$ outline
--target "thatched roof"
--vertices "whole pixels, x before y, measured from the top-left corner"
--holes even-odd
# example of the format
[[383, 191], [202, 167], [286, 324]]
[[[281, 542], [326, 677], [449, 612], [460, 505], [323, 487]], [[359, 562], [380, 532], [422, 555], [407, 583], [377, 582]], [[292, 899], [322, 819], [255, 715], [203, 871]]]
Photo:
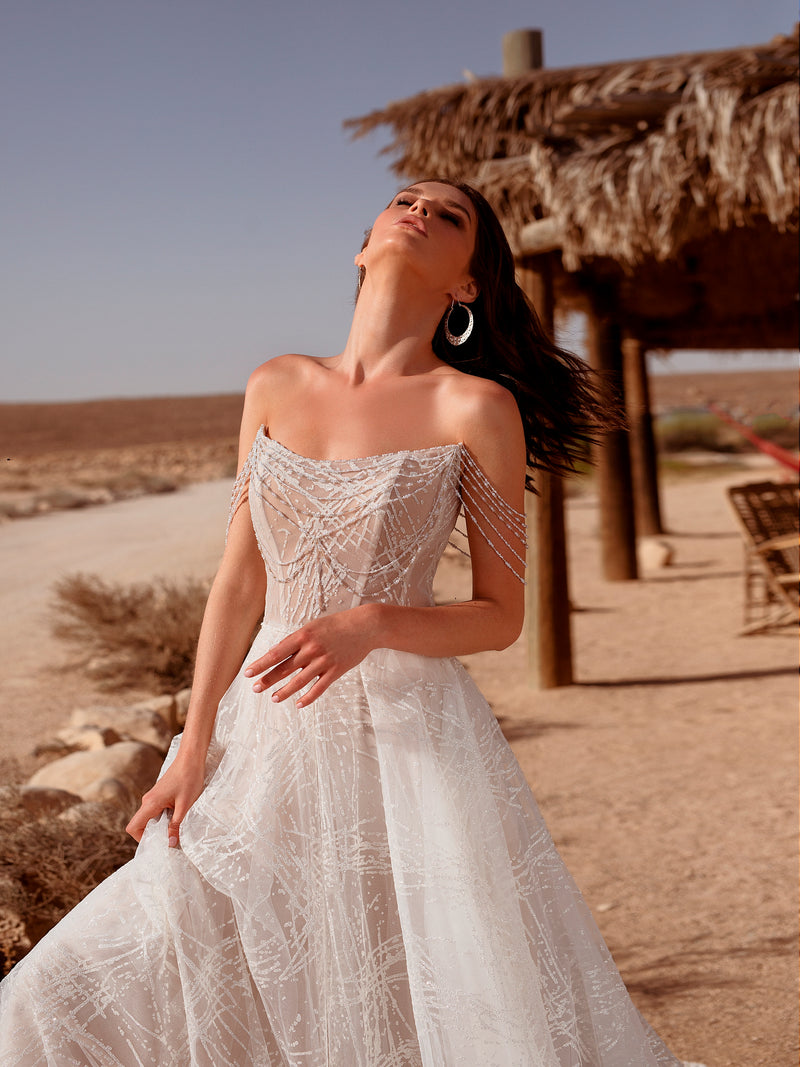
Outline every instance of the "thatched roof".
[[385, 124], [393, 130], [393, 140], [383, 151], [394, 156], [393, 170], [405, 179], [435, 174], [468, 180], [481, 187], [502, 218], [512, 243], [525, 250], [524, 228], [540, 218], [550, 219], [551, 247], [560, 247], [564, 269], [574, 271], [597, 257], [606, 257], [627, 270], [646, 261], [656, 263], [675, 258], [678, 251], [709, 236], [742, 227], [768, 227], [771, 232], [791, 234], [798, 226], [798, 37], [796, 32], [763, 45], [564, 69], [545, 69], [514, 78], [495, 77], [424, 92], [346, 123], [357, 138]]

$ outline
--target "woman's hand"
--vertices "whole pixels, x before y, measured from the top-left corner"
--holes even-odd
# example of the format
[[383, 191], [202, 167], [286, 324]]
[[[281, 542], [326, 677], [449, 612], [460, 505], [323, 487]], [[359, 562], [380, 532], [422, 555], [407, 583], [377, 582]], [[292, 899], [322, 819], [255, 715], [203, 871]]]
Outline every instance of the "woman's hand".
[[158, 819], [165, 809], [172, 810], [169, 826], [169, 847], [178, 847], [180, 825], [186, 813], [202, 792], [204, 785], [204, 766], [201, 760], [180, 760], [180, 751], [174, 761], [164, 774], [142, 798], [140, 807], [125, 829], [136, 841], [140, 841], [147, 824], [151, 819]]
[[363, 660], [368, 653], [380, 645], [378, 638], [378, 623], [379, 605], [361, 605], [354, 608], [313, 620], [282, 640], [261, 657], [247, 665], [244, 673], [248, 677], [262, 676], [252, 685], [255, 692], [261, 692], [286, 678], [291, 679], [271, 696], [274, 701], [282, 701], [311, 686], [296, 702], [297, 707], [305, 707], [318, 697], [335, 681]]

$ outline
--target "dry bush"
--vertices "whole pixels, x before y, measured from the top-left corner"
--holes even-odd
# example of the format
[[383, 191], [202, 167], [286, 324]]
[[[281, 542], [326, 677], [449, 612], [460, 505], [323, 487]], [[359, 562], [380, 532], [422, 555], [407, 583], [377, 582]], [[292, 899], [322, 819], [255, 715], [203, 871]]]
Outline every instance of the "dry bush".
[[168, 476], [132, 468], [127, 468], [114, 473], [97, 472], [85, 482], [85, 475], [78, 478], [79, 484], [97, 484], [108, 489], [116, 499], [142, 495], [174, 492], [186, 480], [176, 476]]
[[75, 574], [61, 579], [54, 587], [54, 634], [75, 646], [87, 660], [91, 674], [107, 689], [144, 688], [159, 692], [174, 692], [191, 684], [196, 646], [208, 591], [208, 583], [193, 579], [174, 581], [163, 579], [126, 586], [105, 581], [94, 575]]
[[732, 428], [728, 426], [715, 414], [703, 412], [677, 412], [664, 415], [656, 419], [654, 426], [655, 435], [660, 450], [667, 452], [694, 451], [729, 452], [740, 451], [746, 442]]
[[798, 448], [798, 436], [799, 426], [797, 418], [785, 418], [777, 414], [770, 413], [757, 416], [753, 419], [752, 426], [754, 432], [764, 439], [782, 447], [791, 450]]
[[22, 804], [18, 787], [4, 787], [0, 799], [0, 972], [7, 973], [18, 959], [90, 891], [133, 856], [136, 845], [123, 829], [124, 818], [116, 807], [104, 804], [87, 804], [70, 809], [66, 820], [53, 815], [34, 820]]

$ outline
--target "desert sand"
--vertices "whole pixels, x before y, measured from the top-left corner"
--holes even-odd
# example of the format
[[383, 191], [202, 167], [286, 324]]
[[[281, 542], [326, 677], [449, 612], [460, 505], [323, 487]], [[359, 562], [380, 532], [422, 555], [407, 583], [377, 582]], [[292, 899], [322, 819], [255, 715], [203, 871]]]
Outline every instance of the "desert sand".
[[[466, 665], [489, 699], [540, 803], [557, 844], [591, 906], [638, 1006], [678, 1054], [717, 1067], [789, 1067], [797, 1062], [796, 873], [796, 631], [738, 637], [743, 596], [741, 543], [725, 500], [726, 484], [772, 477], [778, 473], [767, 461], [752, 456], [747, 469], [700, 473], [666, 483], [663, 504], [675, 563], [636, 582], [608, 583], [600, 577], [597, 504], [590, 482], [567, 501], [576, 685], [538, 693], [527, 684], [525, 635], [506, 651], [465, 658]], [[60, 727], [75, 706], [110, 701], [69, 665], [66, 650], [48, 634], [48, 602], [55, 577], [81, 569], [126, 582], [161, 575], [211, 575], [221, 550], [230, 480], [189, 485], [179, 492], [10, 522], [0, 527], [0, 701], [5, 717], [4, 773], [19, 776], [33, 770], [32, 746]], [[467, 569], [459, 557], [448, 554], [436, 583], [440, 600], [466, 595]]]

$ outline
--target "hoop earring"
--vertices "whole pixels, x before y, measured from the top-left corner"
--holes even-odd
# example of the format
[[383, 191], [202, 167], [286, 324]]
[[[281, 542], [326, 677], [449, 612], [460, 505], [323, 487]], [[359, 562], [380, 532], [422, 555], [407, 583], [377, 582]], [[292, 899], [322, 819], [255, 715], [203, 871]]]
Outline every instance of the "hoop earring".
[[[474, 321], [474, 317], [469, 305], [463, 305], [454, 299], [445, 319], [444, 328], [445, 336], [448, 342], [454, 346], [458, 346], [467, 341], [473, 331]], [[465, 311], [468, 317], [468, 321], [465, 330], [460, 334], [454, 334], [450, 328], [450, 318], [456, 308]]]

